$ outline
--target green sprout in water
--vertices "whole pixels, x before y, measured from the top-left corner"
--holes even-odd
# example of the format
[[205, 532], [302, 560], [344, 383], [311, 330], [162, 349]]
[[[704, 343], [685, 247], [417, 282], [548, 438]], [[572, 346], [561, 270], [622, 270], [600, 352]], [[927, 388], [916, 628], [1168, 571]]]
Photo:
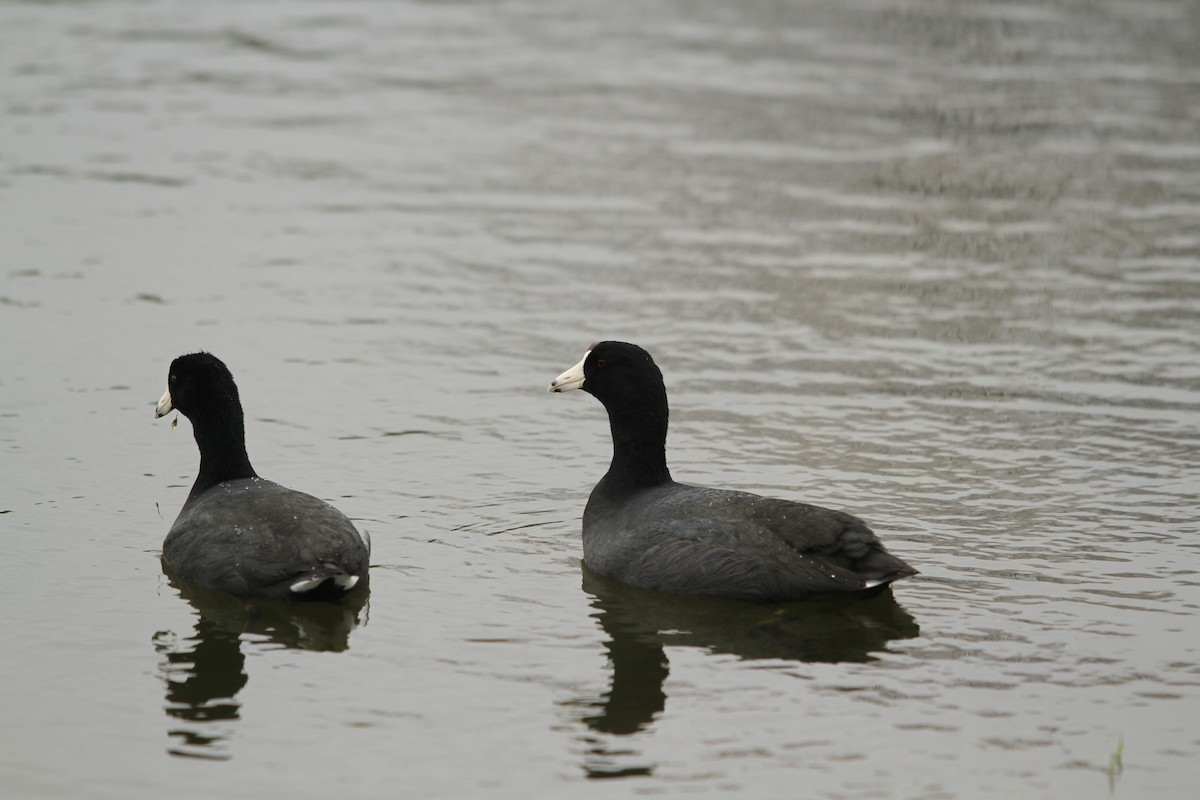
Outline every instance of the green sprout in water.
[[1107, 773], [1108, 771], [1110, 794], [1115, 790], [1115, 786], [1118, 778], [1123, 772], [1123, 749], [1124, 747], [1123, 734], [1121, 734], [1116, 749], [1110, 756]]

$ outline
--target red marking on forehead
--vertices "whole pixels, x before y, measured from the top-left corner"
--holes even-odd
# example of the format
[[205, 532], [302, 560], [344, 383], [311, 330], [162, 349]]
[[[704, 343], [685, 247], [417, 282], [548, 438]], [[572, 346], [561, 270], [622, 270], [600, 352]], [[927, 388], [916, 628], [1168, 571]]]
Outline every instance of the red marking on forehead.
[[588, 348], [589, 352], [593, 350], [601, 343], [597, 341], [598, 342], [593, 342]]

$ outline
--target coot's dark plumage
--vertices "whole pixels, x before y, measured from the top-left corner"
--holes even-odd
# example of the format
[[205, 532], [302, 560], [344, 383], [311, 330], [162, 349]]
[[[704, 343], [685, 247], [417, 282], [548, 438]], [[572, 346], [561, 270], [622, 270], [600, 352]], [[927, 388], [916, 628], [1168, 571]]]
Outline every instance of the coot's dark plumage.
[[634, 585], [676, 593], [766, 601], [872, 595], [896, 580], [916, 574], [916, 570], [890, 554], [860, 519], [839, 511], [742, 492], [679, 484], [672, 479], [664, 459], [669, 409], [663, 377], [648, 352], [633, 344], [609, 341], [592, 345], [580, 362], [551, 382], [550, 391], [585, 390], [600, 400], [608, 412], [613, 442], [613, 458], [608, 472], [593, 489], [583, 515], [583, 559], [594, 572]]
[[191, 420], [201, 457], [199, 474], [184, 505], [164, 541], [162, 560], [168, 572], [202, 586], [246, 597], [257, 596], [296, 600], [323, 600], [337, 597], [366, 582], [368, 574], [369, 542], [341, 512], [319, 499], [260, 478], [250, 464], [245, 447], [244, 419], [237, 388], [227, 366], [209, 353], [195, 353], [177, 357], [170, 366], [167, 389], [156, 407], [156, 419], [175, 409]]

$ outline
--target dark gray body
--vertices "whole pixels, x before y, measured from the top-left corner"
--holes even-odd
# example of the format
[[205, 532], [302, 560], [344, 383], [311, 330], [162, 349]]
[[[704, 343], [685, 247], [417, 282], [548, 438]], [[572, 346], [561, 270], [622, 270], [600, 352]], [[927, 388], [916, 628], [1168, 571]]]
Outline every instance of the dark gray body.
[[667, 482], [645, 488], [610, 491], [608, 475], [592, 491], [583, 516], [583, 560], [595, 572], [633, 585], [675, 593], [755, 600], [795, 600], [875, 594], [893, 580], [913, 575], [916, 571], [886, 551], [873, 533], [860, 519], [839, 511], [742, 492]]
[[284, 599], [299, 599], [289, 586], [299, 580], [347, 575], [359, 576], [359, 586], [365, 584], [368, 573], [369, 547], [351, 522], [341, 512], [321, 500], [258, 477], [219, 482], [185, 504], [163, 543], [162, 562], [171, 573], [200, 585], [242, 596], [260, 596]]

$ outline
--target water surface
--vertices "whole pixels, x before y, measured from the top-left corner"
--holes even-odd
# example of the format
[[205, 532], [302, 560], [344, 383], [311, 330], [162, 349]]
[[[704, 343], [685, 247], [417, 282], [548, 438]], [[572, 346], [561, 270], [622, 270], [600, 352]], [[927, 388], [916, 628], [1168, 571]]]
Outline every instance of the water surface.
[[[11, 797], [497, 797], [688, 795], [841, 797], [1190, 796], [1200, 774], [1200, 576], [1200, 48], [1200, 16], [1190, 2], [1014, 3], [247, 2], [201, 5], [154, 1], [0, 5], [0, 225], [5, 243], [0, 285], [0, 530], [5, 535], [0, 782]], [[636, 340], [657, 355], [672, 399], [671, 465], [677, 479], [804, 499], [857, 513], [923, 575], [863, 606], [780, 609], [664, 598], [590, 576], [578, 561], [581, 508], [610, 455], [602, 408], [583, 393], [552, 397], [544, 387], [598, 338]], [[241, 385], [252, 461], [263, 475], [332, 500], [375, 538], [370, 602], [321, 612], [255, 608], [181, 591], [162, 576], [157, 552], [197, 467], [189, 425], [151, 419], [172, 357], [202, 347], [226, 359]]]

